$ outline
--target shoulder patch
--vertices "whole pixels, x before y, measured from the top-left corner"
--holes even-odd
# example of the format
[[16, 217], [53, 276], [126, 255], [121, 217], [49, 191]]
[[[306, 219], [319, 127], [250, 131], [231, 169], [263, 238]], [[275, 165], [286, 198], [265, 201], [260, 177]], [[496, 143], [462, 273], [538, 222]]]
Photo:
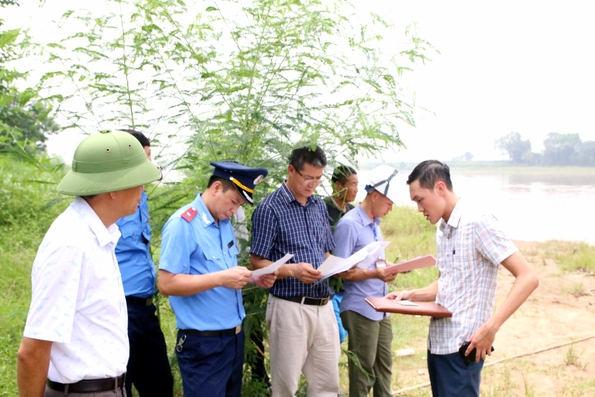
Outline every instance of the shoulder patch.
[[192, 221], [192, 220], [196, 215], [198, 212], [193, 206], [182, 213], [181, 216], [184, 219], [188, 222]]

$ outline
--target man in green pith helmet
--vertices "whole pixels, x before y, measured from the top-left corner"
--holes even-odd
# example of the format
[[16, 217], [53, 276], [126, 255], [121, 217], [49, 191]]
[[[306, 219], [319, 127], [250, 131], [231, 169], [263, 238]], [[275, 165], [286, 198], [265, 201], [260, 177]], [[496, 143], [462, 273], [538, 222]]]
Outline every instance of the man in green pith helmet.
[[32, 268], [32, 299], [23, 338], [18, 352], [17, 381], [20, 396], [35, 397], [79, 396], [91, 394], [95, 396], [125, 396], [124, 381], [129, 352], [126, 303], [119, 269], [114, 250], [120, 235], [116, 222], [120, 218], [134, 213], [140, 202], [144, 185], [159, 179], [161, 174], [158, 168], [149, 161], [141, 144], [130, 134], [120, 131], [106, 132], [89, 136], [80, 143], [75, 152], [71, 169], [58, 185], [58, 190], [64, 194], [75, 196], [73, 202], [52, 224], [40, 246]]

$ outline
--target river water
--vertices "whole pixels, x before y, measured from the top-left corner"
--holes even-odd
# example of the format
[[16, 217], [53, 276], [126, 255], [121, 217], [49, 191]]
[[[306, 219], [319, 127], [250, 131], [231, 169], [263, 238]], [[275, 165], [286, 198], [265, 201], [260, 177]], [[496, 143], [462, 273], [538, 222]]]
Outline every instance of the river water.
[[[593, 229], [595, 225], [595, 178], [591, 175], [570, 171], [561, 173], [559, 171], [551, 174], [537, 174], [529, 168], [526, 173], [498, 171], [475, 173], [469, 171], [459, 172], [455, 169], [451, 170], [453, 189], [459, 197], [482, 203], [498, 218], [509, 237], [515, 240], [532, 241], [562, 240], [587, 242], [595, 245], [595, 233]], [[410, 201], [408, 188], [405, 182], [410, 170], [400, 170], [396, 180], [403, 186], [402, 196], [398, 205], [415, 205]], [[360, 184], [357, 200], [362, 200], [365, 194], [363, 189], [367, 179], [368, 171], [363, 170], [358, 173]]]

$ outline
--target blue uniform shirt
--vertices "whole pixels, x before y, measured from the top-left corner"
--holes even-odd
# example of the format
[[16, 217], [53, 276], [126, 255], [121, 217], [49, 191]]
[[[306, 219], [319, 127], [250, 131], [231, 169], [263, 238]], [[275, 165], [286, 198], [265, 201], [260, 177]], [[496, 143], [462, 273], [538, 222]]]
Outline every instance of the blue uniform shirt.
[[[265, 198], [257, 207], [252, 216], [252, 240], [250, 246], [251, 253], [272, 261], [277, 261], [287, 253], [294, 254], [289, 263], [305, 262], [311, 264], [316, 269], [325, 261], [324, 252], [330, 252], [334, 247], [334, 243], [328, 220], [328, 214], [325, 203], [317, 196], [309, 196], [305, 206], [297, 201], [284, 182], [282, 186]], [[316, 298], [330, 297], [333, 293], [328, 283], [328, 279], [320, 280], [314, 283], [306, 284], [292, 277], [277, 279], [270, 290], [271, 294], [280, 297], [287, 297], [304, 296]]]
[[152, 234], [146, 194], [143, 192], [140, 204], [135, 213], [131, 215], [119, 219], [116, 223], [119, 228], [122, 235], [117, 244], [115, 251], [119, 266], [126, 296], [134, 296], [143, 298], [155, 295], [155, 277], [156, 273], [153, 260], [152, 260], [149, 249], [149, 244]]
[[[176, 274], [206, 274], [228, 269], [237, 266], [238, 250], [230, 220], [219, 221], [217, 225], [199, 194], [192, 203], [183, 207], [174, 213], [163, 227], [159, 269]], [[169, 296], [169, 302], [175, 314], [178, 329], [213, 330], [223, 330], [232, 328], [240, 324], [245, 316], [245, 312], [242, 301], [241, 289], [236, 290], [225, 287], [217, 287], [191, 296]], [[181, 216], [192, 208], [198, 212], [188, 220]]]
[[[379, 226], [380, 222], [380, 218], [375, 218], [373, 223], [360, 204], [358, 206], [344, 215], [339, 221], [334, 231], [334, 236], [336, 243], [334, 254], [339, 257], [346, 258], [373, 242], [378, 241], [382, 241], [382, 237]], [[379, 297], [384, 297], [388, 292], [387, 283], [377, 278], [358, 281], [349, 281], [345, 280], [343, 284], [344, 290], [343, 299], [340, 306], [341, 312], [352, 310], [373, 321], [379, 321], [383, 319], [384, 313], [376, 312], [365, 300], [366, 296]], [[374, 269], [376, 264], [372, 263], [369, 268]], [[384, 252], [379, 256], [384, 258]]]

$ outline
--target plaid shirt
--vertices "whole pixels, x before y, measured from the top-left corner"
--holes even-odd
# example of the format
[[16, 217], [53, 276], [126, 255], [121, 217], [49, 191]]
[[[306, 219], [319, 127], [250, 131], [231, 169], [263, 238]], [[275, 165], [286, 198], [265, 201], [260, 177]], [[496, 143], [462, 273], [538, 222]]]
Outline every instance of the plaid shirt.
[[449, 354], [457, 352], [459, 348], [493, 313], [499, 264], [518, 250], [516, 246], [508, 239], [500, 228], [496, 219], [493, 215], [475, 211], [468, 207], [466, 202], [459, 200], [447, 222], [441, 220], [436, 234], [437, 252], [437, 267], [440, 273], [436, 301], [454, 314], [451, 318], [432, 318], [429, 331], [428, 348], [433, 354]]
[[[284, 182], [280, 187], [262, 201], [257, 207], [252, 216], [252, 241], [250, 245], [251, 253], [275, 262], [288, 253], [295, 255], [288, 263], [298, 263], [303, 262], [310, 263], [316, 270], [325, 259], [324, 254], [335, 248], [328, 220], [328, 215], [325, 203], [319, 197], [313, 196], [308, 198], [305, 206], [297, 201]], [[305, 284], [294, 278], [290, 277], [282, 279], [277, 279], [270, 292], [277, 297], [287, 297], [304, 296], [318, 298], [328, 297], [333, 294], [328, 284], [328, 279], [321, 280], [310, 284]]]

